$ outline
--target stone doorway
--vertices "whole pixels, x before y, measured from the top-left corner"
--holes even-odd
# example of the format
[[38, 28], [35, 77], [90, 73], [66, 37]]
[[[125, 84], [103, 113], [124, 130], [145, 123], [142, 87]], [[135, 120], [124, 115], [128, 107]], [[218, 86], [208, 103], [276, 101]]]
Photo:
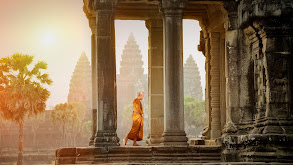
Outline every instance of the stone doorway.
[[[146, 97], [141, 101], [142, 103], [145, 118], [144, 119], [144, 125], [143, 129], [144, 135], [143, 140], [138, 143], [141, 145], [146, 145], [145, 141], [149, 131], [148, 126], [148, 60], [148, 31], [145, 25], [145, 21], [141, 20], [115, 20], [116, 56], [117, 74], [116, 78], [117, 86], [117, 124], [117, 134], [120, 139], [120, 145], [123, 146], [123, 138], [125, 138], [127, 134], [130, 130], [132, 126], [133, 101], [137, 96], [140, 91], [145, 91]], [[128, 145], [132, 145], [130, 141], [128, 141]]]

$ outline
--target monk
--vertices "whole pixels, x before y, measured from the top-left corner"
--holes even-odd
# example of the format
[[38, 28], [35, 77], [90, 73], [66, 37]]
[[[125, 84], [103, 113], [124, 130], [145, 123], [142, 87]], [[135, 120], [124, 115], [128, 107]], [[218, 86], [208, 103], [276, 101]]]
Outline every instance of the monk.
[[143, 111], [141, 100], [143, 100], [144, 96], [144, 92], [139, 92], [138, 96], [133, 102], [133, 113], [132, 117], [133, 123], [132, 128], [128, 134], [124, 140], [123, 138], [124, 145], [126, 145], [128, 139], [134, 140], [133, 141], [133, 146], [141, 146], [135, 142], [139, 141], [143, 139], [143, 120], [144, 116]]

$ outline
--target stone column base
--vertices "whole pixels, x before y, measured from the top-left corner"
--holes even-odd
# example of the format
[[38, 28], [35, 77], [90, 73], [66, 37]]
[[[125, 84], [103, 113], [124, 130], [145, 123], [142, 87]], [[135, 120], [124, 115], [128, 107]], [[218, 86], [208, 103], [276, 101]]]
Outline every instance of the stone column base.
[[146, 141], [146, 143], [150, 146], [155, 146], [160, 145], [160, 144], [162, 141], [162, 135], [150, 135]]
[[90, 139], [89, 144], [89, 146], [94, 146], [95, 135], [94, 137], [93, 135]]
[[110, 131], [98, 131], [96, 134], [96, 136], [94, 141], [94, 145], [95, 147], [99, 147], [116, 146], [120, 146], [119, 140], [120, 141], [119, 137], [118, 137], [116, 132]]
[[293, 144], [293, 135], [289, 134], [250, 134], [246, 135], [228, 135], [222, 136], [222, 144], [224, 147], [222, 154], [222, 161], [229, 162], [237, 161], [248, 162], [293, 162], [293, 157], [291, 144]]
[[188, 146], [188, 142], [187, 144], [188, 139], [185, 132], [164, 132], [162, 135], [162, 140], [161, 145], [168, 146]]

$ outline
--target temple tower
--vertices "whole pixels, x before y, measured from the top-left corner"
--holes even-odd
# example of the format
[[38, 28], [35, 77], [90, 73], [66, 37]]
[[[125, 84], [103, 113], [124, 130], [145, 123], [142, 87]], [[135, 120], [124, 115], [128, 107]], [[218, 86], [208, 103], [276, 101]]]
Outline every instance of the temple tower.
[[197, 65], [191, 54], [190, 55], [185, 64], [184, 65], [184, 95], [194, 97], [197, 101], [201, 101], [203, 97], [201, 84], [201, 80], [199, 70]]
[[141, 91], [143, 91], [147, 92], [147, 75], [145, 74], [144, 73], [142, 57], [141, 52], [139, 48], [139, 45], [137, 44], [133, 34], [131, 33], [129, 36], [124, 48], [120, 64], [120, 74], [117, 74], [117, 92], [118, 98], [117, 96], [118, 104], [118, 112], [123, 109], [126, 105], [132, 104], [133, 100], [137, 97], [137, 93]]
[[80, 57], [76, 65], [73, 73], [71, 79], [70, 83], [70, 87], [68, 97], [68, 102], [79, 102], [84, 103], [87, 109], [90, 109], [91, 107], [91, 67], [88, 59], [85, 53], [86, 52], [83, 52]]

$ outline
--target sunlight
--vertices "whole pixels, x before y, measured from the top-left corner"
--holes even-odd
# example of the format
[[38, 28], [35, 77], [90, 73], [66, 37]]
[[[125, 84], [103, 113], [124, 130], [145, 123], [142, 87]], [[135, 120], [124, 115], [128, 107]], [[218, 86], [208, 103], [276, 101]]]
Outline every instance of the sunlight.
[[42, 38], [43, 42], [43, 44], [46, 45], [51, 45], [53, 43], [54, 39], [53, 35], [51, 33], [47, 33], [43, 36], [43, 40]]

